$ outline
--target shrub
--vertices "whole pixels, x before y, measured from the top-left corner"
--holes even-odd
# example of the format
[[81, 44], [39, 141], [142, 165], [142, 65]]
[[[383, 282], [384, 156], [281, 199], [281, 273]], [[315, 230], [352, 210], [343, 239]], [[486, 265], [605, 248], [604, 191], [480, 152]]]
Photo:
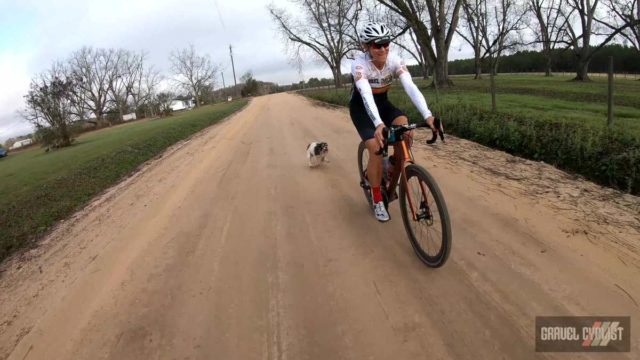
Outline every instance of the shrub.
[[[633, 134], [618, 128], [610, 129], [603, 126], [595, 126], [561, 119], [553, 120], [531, 116], [501, 112], [496, 113], [465, 103], [451, 104], [439, 103], [432, 106], [433, 112], [444, 119], [447, 132], [466, 139], [522, 157], [548, 163], [558, 167], [581, 175], [595, 182], [640, 196], [640, 139]], [[317, 90], [302, 93], [304, 95], [322, 101], [338, 105], [348, 106], [349, 96], [343, 91]], [[407, 112], [410, 119], [421, 118], [415, 108], [405, 99], [393, 99], [394, 103]]]

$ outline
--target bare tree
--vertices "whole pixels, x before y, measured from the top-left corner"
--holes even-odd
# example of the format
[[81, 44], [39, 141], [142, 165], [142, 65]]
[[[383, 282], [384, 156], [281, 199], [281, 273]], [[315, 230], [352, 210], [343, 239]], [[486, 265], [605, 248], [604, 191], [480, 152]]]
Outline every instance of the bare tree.
[[105, 120], [104, 117], [107, 111], [109, 91], [109, 85], [113, 80], [117, 73], [117, 51], [113, 49], [94, 49], [90, 47], [84, 47], [72, 54], [69, 60], [70, 70], [80, 80], [78, 84], [83, 93], [81, 96], [84, 102], [84, 109], [95, 116], [97, 122], [101, 123]]
[[[637, 23], [637, 21], [627, 21], [617, 24], [609, 22], [603, 10], [598, 5], [600, 4], [599, 0], [567, 0], [566, 6], [560, 7], [559, 10], [566, 21], [567, 29], [564, 33], [563, 42], [572, 48], [577, 60], [576, 76], [574, 80], [583, 81], [589, 81], [588, 70], [589, 64], [593, 56], [617, 36], [629, 27]], [[596, 32], [596, 26], [597, 24], [604, 32]], [[598, 42], [600, 38], [599, 44], [593, 44], [592, 40]]]
[[474, 64], [475, 74], [474, 79], [480, 79], [482, 75], [482, 46], [484, 41], [482, 28], [486, 26], [486, 14], [484, 10], [486, 4], [486, 0], [463, 0], [462, 6], [463, 12], [463, 24], [462, 29], [458, 29], [457, 32], [472, 48], [474, 52]]
[[[634, 5], [630, 7], [629, 13], [632, 18], [629, 20], [633, 23], [630, 27], [630, 34], [628, 38], [633, 44], [637, 51], [640, 52], [640, 0], [635, 0]], [[635, 7], [635, 12], [633, 11]], [[632, 15], [635, 14], [635, 17]]]
[[112, 112], [115, 109], [118, 113], [118, 119], [121, 121], [124, 114], [127, 113], [128, 98], [131, 92], [132, 80], [135, 75], [133, 73], [136, 69], [138, 61], [137, 55], [126, 50], [119, 49], [114, 52], [114, 65], [113, 70], [108, 79], [109, 79], [107, 87], [108, 91], [108, 103]]
[[176, 83], [195, 98], [196, 103], [196, 107], [201, 106], [201, 98], [203, 89], [208, 86], [214, 87], [216, 74], [218, 71], [218, 66], [214, 65], [208, 55], [201, 56], [197, 54], [193, 45], [188, 48], [176, 51], [171, 53], [170, 59], [171, 63], [171, 69], [175, 77]]
[[401, 37], [396, 40], [396, 44], [404, 51], [414, 58], [420, 67], [423, 79], [428, 80], [429, 70], [432, 66], [429, 62], [429, 58], [425, 58], [424, 52], [420, 50], [420, 46], [413, 30], [409, 29], [404, 36]]
[[161, 116], [166, 116], [171, 115], [172, 111], [171, 106], [176, 95], [170, 91], [165, 91], [159, 93], [154, 96], [153, 103], [156, 110]]
[[152, 67], [136, 72], [136, 76], [133, 83], [131, 94], [131, 99], [132, 107], [137, 111], [144, 111], [144, 116], [148, 116], [148, 111], [153, 108], [149, 105], [152, 101], [162, 77], [158, 71]]
[[615, 18], [613, 25], [609, 21], [602, 23], [611, 30], [615, 30], [616, 26], [622, 26], [627, 23], [631, 24], [621, 32], [622, 37], [634, 47], [639, 54], [640, 52], [640, 0], [608, 0], [605, 4], [608, 9], [609, 14]]
[[46, 134], [41, 140], [47, 145], [58, 147], [70, 146], [72, 139], [72, 135], [69, 126], [73, 119], [73, 115], [76, 104], [74, 102], [78, 88], [78, 79], [61, 63], [56, 63], [48, 70], [32, 79], [29, 92], [25, 95], [26, 107], [22, 114], [25, 119], [33, 124], [41, 135]]
[[500, 58], [505, 51], [515, 48], [523, 42], [519, 39], [520, 32], [524, 26], [522, 19], [525, 15], [526, 11], [516, 0], [488, 0], [483, 3], [484, 10], [483, 17], [480, 28], [482, 40], [483, 57], [488, 57], [489, 59], [491, 74], [496, 75], [497, 69]]
[[542, 45], [542, 51], [546, 60], [545, 67], [545, 76], [551, 76], [552, 58], [552, 54], [559, 43], [559, 40], [566, 30], [566, 19], [561, 16], [561, 12], [557, 10], [562, 7], [566, 0], [528, 0], [530, 10], [537, 20], [537, 26], [533, 31], [536, 36], [536, 41]]
[[[377, 2], [369, 6], [364, 7], [365, 12], [367, 17], [370, 22], [381, 22], [386, 24], [391, 30], [394, 40], [394, 45], [400, 48], [400, 53], [406, 53], [418, 62], [420, 68], [424, 79], [428, 78], [428, 70], [431, 66], [421, 50], [413, 31], [404, 18], [387, 7]], [[420, 18], [424, 18], [425, 6], [421, 6], [416, 9]]]
[[492, 110], [496, 112], [496, 91], [494, 78], [497, 73], [498, 66], [500, 58], [505, 51], [513, 48], [522, 43], [519, 37], [521, 29], [524, 25], [522, 20], [526, 12], [525, 8], [519, 6], [516, 0], [487, 0], [482, 3], [482, 12], [479, 17], [480, 21], [480, 29], [482, 41], [483, 58], [488, 56], [490, 69], [490, 84], [492, 99]]
[[[441, 88], [454, 85], [448, 76], [448, 54], [452, 39], [458, 24], [459, 16], [462, 0], [421, 0], [377, 0], [382, 4], [406, 19], [407, 23], [412, 29], [425, 59], [434, 66], [434, 85]], [[419, 9], [424, 5], [429, 18], [428, 25], [422, 20]]]
[[331, 69], [336, 87], [342, 85], [341, 60], [350, 52], [359, 48], [356, 40], [356, 26], [361, 8], [359, 0], [294, 0], [301, 11], [302, 19], [291, 17], [285, 10], [269, 4], [268, 9], [280, 32], [287, 41], [287, 46], [293, 53], [293, 58], [301, 59], [305, 52], [309, 52], [326, 63]]
[[141, 111], [152, 99], [154, 91], [160, 80], [160, 74], [152, 68], [146, 69], [146, 53], [142, 52], [133, 52], [125, 50], [118, 50], [116, 57], [115, 76], [110, 77], [110, 82], [108, 86], [109, 92], [109, 100], [111, 107], [117, 110], [121, 120], [124, 114], [132, 111]]

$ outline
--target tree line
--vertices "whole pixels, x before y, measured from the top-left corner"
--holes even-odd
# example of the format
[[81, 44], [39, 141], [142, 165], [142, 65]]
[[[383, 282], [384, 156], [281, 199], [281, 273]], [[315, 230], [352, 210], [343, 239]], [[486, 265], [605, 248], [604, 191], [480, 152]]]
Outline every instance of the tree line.
[[433, 85], [441, 88], [451, 86], [449, 54], [454, 37], [458, 37], [470, 45], [474, 52], [473, 69], [477, 79], [485, 72], [495, 73], [506, 55], [527, 49], [542, 49], [543, 70], [549, 76], [559, 53], [571, 52], [573, 58], [571, 70], [576, 80], [588, 81], [589, 66], [609, 43], [624, 42], [640, 54], [640, 0], [293, 0], [298, 8], [298, 17], [272, 4], [268, 9], [294, 62], [299, 63], [308, 58], [325, 62], [333, 74], [334, 85], [341, 86], [343, 78], [340, 69], [341, 61], [352, 57], [362, 49], [357, 39], [358, 26], [369, 21], [386, 22], [396, 34], [395, 44], [418, 62], [420, 71], [424, 77], [433, 73]]
[[[542, 50], [526, 50], [518, 51], [513, 54], [503, 56], [497, 67], [497, 72], [510, 73], [525, 73], [529, 72], [544, 73], [548, 68], [549, 63], [552, 72], [566, 72], [570, 73], [574, 71], [577, 60], [571, 51], [560, 49], [554, 49], [551, 53], [551, 60], [550, 64]], [[618, 73], [640, 74], [640, 55], [634, 48], [618, 44], [612, 44], [604, 47], [593, 56], [590, 67], [591, 72], [607, 73], [609, 64], [608, 59], [610, 55], [614, 58], [614, 71]], [[448, 67], [450, 75], [476, 75], [476, 64], [474, 58], [449, 61]], [[320, 78], [313, 77], [287, 88], [293, 90], [308, 88], [323, 87], [335, 85], [334, 78]], [[422, 69], [420, 64], [407, 66], [409, 70], [414, 76], [421, 73]], [[342, 74], [341, 84], [347, 84], [351, 82], [351, 74]], [[481, 64], [481, 69], [490, 69], [489, 59], [482, 59]]]
[[[526, 50], [518, 51], [510, 55], [503, 56], [498, 66], [498, 72], [511, 73], [536, 72], [573, 72], [577, 64], [577, 59], [571, 51], [560, 49], [553, 49], [548, 58], [542, 51]], [[611, 55], [614, 60], [614, 72], [621, 73], [640, 74], [640, 55], [634, 48], [617, 44], [612, 44], [604, 47], [593, 55], [589, 68], [589, 72], [602, 73], [608, 72], [609, 63], [608, 59]], [[475, 59], [464, 59], [449, 62], [449, 68], [450, 74], [476, 74]], [[489, 69], [491, 64], [484, 59], [480, 68]], [[410, 71], [420, 71], [418, 66], [410, 66]]]

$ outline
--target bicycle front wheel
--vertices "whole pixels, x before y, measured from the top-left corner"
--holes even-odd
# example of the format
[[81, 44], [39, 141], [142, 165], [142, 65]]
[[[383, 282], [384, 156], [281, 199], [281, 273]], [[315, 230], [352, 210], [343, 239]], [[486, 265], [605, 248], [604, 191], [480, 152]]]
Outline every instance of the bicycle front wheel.
[[405, 168], [406, 182], [402, 181], [399, 196], [401, 212], [406, 231], [415, 252], [419, 259], [429, 267], [440, 267], [445, 263], [450, 253], [452, 240], [450, 219], [443, 195], [434, 179], [422, 166], [411, 164]]

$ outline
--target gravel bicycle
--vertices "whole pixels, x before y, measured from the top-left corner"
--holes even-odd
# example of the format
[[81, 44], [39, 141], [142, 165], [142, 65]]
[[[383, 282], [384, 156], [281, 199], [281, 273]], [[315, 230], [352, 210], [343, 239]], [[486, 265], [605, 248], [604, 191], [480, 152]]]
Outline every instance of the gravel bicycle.
[[[384, 175], [384, 168], [381, 190], [385, 206], [389, 212], [388, 204], [399, 198], [402, 217], [405, 228], [413, 249], [420, 260], [428, 266], [436, 268], [444, 265], [450, 253], [452, 238], [450, 219], [444, 198], [435, 180], [425, 168], [415, 163], [412, 152], [403, 136], [405, 132], [429, 126], [426, 124], [396, 125], [384, 129], [384, 145], [375, 155], [383, 155], [383, 161], [389, 161], [394, 167], [387, 179]], [[369, 159], [369, 152], [363, 141], [358, 146], [358, 166], [360, 177], [360, 185], [371, 208], [373, 208], [371, 189], [367, 177], [366, 171]], [[400, 143], [402, 153], [397, 156], [388, 156], [388, 145]], [[399, 197], [395, 189], [399, 185]], [[394, 160], [401, 162], [395, 165]]]

